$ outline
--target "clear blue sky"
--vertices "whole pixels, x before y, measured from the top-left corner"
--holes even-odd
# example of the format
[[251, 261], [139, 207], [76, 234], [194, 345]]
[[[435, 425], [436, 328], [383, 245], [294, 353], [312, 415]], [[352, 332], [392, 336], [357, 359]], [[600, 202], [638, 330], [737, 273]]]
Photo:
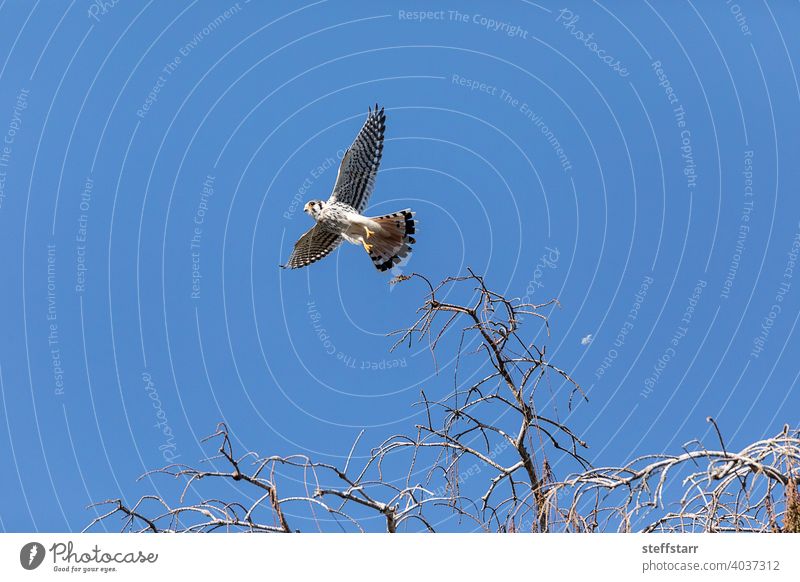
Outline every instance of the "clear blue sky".
[[[336, 175], [337, 153], [350, 143], [373, 102], [387, 107], [387, 141], [370, 213], [413, 207], [421, 224], [409, 270], [437, 279], [473, 268], [498, 290], [537, 301], [558, 297], [563, 307], [552, 314], [551, 358], [583, 384], [590, 398], [569, 419], [591, 446], [589, 458], [597, 464], [619, 463], [643, 452], [675, 451], [689, 438], [710, 437], [706, 416], [715, 416], [733, 448], [800, 421], [798, 317], [800, 273], [790, 254], [800, 231], [798, 75], [800, 5], [787, 2], [480, 2], [123, 2], [104, 10], [87, 0], [38, 3], [9, 0], [0, 4], [0, 231], [3, 283], [0, 288], [2, 398], [0, 402], [1, 530], [80, 530], [93, 515], [84, 505], [110, 496], [134, 499], [154, 486], [135, 477], [172, 457], [191, 464], [205, 454], [198, 442], [222, 418], [231, 425], [238, 445], [268, 453], [308, 452], [323, 460], [339, 461], [362, 428], [369, 444], [412, 426], [418, 390], [441, 395], [453, 387], [448, 368], [437, 378], [427, 351], [414, 348], [389, 354], [385, 333], [411, 322], [422, 296], [419, 286], [390, 288], [359, 247], [348, 246], [306, 271], [281, 271], [293, 241], [312, 224], [301, 208], [306, 199], [327, 197]], [[414, 11], [433, 11], [423, 22]]]

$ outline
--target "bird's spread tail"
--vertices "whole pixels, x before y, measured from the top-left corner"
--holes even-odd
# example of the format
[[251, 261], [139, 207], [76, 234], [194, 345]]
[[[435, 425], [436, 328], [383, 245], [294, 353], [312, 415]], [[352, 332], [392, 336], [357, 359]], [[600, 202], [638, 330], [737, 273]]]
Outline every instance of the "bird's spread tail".
[[371, 245], [369, 255], [378, 271], [386, 271], [406, 257], [412, 250], [410, 245], [416, 242], [413, 235], [416, 229], [416, 222], [414, 218], [414, 214], [409, 208], [395, 213], [369, 219], [379, 224], [381, 228], [370, 236], [367, 242]]

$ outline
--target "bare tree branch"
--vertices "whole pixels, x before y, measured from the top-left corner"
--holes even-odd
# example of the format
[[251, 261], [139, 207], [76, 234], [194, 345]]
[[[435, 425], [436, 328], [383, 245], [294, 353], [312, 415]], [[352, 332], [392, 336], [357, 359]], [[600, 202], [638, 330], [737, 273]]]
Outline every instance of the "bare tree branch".
[[[119, 515], [123, 531], [156, 532], [208, 532], [217, 530], [286, 533], [308, 529], [323, 531], [448, 531], [452, 530], [566, 532], [635, 531], [653, 532], [800, 531], [800, 433], [787, 427], [777, 436], [752, 443], [736, 453], [727, 449], [717, 422], [711, 419], [721, 450], [709, 450], [696, 440], [686, 444], [679, 455], [645, 455], [624, 466], [593, 468], [584, 454], [589, 445], [558, 417], [559, 402], [571, 409], [575, 396], [585, 401], [586, 395], [568, 373], [548, 360], [546, 347], [529, 340], [544, 328], [548, 338], [552, 330], [543, 308], [559, 305], [556, 299], [536, 305], [507, 298], [489, 289], [482, 277], [469, 270], [467, 275], [448, 278], [436, 285], [420, 274], [398, 276], [393, 282], [422, 281], [426, 293], [414, 324], [391, 334], [397, 338], [392, 349], [425, 341], [438, 368], [437, 351], [453, 349], [453, 390], [433, 399], [430, 390], [420, 390], [419, 423], [385, 439], [355, 462], [364, 431], [356, 437], [342, 468], [301, 455], [263, 457], [253, 450], [237, 456], [225, 423], [204, 441], [216, 445], [216, 454], [201, 463], [204, 469], [175, 463], [145, 474], [171, 477], [181, 484], [181, 493], [173, 505], [160, 495], [145, 495], [130, 507], [117, 498], [92, 505], [106, 510], [87, 526], [87, 531]], [[233, 499], [217, 499], [231, 494], [225, 483], [235, 482]]]

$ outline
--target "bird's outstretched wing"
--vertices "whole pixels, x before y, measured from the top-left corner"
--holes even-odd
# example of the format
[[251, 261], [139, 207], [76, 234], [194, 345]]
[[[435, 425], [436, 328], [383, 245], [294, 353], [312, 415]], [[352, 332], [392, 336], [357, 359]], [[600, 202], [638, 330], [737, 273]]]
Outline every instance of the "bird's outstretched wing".
[[373, 190], [375, 180], [378, 170], [382, 154], [385, 128], [385, 118], [384, 108], [378, 109], [377, 103], [374, 110], [370, 108], [367, 119], [353, 143], [343, 157], [333, 192], [328, 202], [342, 202], [355, 208], [358, 213], [362, 213]]
[[309, 230], [296, 242], [293, 250], [286, 264], [281, 266], [284, 268], [300, 268], [311, 264], [323, 258], [332, 252], [342, 241], [342, 237], [338, 234], [323, 229], [316, 225]]

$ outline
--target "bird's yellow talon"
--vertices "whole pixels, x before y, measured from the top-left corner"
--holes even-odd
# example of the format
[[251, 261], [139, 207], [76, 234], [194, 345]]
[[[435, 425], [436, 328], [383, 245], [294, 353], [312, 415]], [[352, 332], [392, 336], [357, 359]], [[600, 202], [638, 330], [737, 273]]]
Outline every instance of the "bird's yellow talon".
[[370, 238], [374, 233], [374, 231], [371, 231], [368, 227], [364, 227], [365, 229], [366, 234], [366, 238]]
[[367, 242], [362, 242], [364, 249], [365, 247], [366, 252], [370, 253], [373, 245], [369, 244], [365, 243]]

